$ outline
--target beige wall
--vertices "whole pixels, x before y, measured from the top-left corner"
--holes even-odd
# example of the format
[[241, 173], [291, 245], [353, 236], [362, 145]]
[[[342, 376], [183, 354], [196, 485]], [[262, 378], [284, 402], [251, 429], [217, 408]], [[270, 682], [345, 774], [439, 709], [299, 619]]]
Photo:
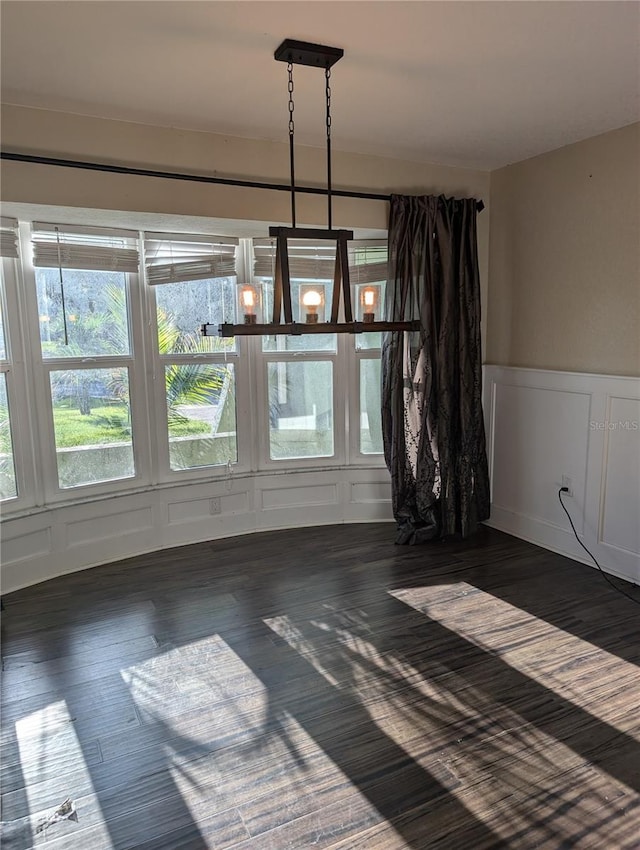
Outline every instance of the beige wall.
[[504, 168], [491, 173], [491, 208], [490, 267], [486, 361], [493, 364], [621, 375], [640, 375], [640, 125], [636, 124]]

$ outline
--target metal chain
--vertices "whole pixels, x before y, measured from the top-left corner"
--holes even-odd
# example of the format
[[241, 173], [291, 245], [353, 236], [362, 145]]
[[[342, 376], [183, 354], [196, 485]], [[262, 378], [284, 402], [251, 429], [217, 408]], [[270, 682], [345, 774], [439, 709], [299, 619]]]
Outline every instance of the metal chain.
[[326, 101], [326, 137], [327, 159], [327, 202], [328, 200], [327, 215], [328, 229], [332, 230], [332, 187], [331, 164], [331, 93], [330, 80], [331, 74], [330, 67], [325, 67], [325, 79], [326, 83], [325, 87]]
[[295, 128], [293, 115], [294, 111], [294, 106], [293, 93], [294, 89], [293, 76], [293, 65], [290, 61], [288, 64], [288, 85], [289, 99], [288, 103], [289, 115], [289, 135], [293, 137]]
[[293, 93], [294, 89], [293, 76], [293, 63], [288, 61], [288, 84], [289, 100], [288, 104], [289, 114], [289, 138], [290, 160], [291, 203], [291, 209], [292, 227], [296, 227], [295, 177], [294, 133], [295, 129], [293, 116], [294, 112], [294, 108]]
[[326, 129], [327, 139], [330, 139], [331, 135], [331, 90], [330, 83], [331, 71], [328, 66], [325, 70], [326, 88], [325, 86], [326, 98]]

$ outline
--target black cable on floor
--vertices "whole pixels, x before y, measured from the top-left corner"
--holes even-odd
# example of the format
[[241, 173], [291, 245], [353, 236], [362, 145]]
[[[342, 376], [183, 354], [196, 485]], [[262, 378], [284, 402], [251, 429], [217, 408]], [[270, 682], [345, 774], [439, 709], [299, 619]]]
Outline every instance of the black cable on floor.
[[569, 492], [567, 487], [561, 487], [558, 491], [558, 498], [563, 509], [568, 518], [575, 537], [578, 543], [591, 558], [605, 579], [612, 588], [626, 597], [636, 604], [640, 604], [640, 599], [635, 598], [627, 593], [626, 591], [614, 584], [607, 574], [602, 568], [594, 556], [581, 541], [577, 533], [571, 517], [562, 499], [562, 492]]

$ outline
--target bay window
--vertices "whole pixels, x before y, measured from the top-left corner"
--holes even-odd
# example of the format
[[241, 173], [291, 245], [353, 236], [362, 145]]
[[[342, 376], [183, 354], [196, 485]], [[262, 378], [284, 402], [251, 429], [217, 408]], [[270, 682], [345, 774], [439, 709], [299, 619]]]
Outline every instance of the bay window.
[[[379, 333], [240, 336], [236, 338], [202, 337], [201, 326], [237, 322], [240, 313], [253, 312], [270, 322], [273, 305], [274, 240], [196, 234], [143, 232], [111, 228], [37, 222], [30, 225], [2, 218], [2, 284], [0, 288], [0, 500], [12, 510], [172, 482], [197, 481], [239, 473], [382, 463], [380, 396], [380, 337]], [[330, 319], [336, 244], [291, 239], [289, 247], [293, 318], [297, 323], [322, 323]], [[386, 270], [386, 243], [372, 240], [348, 246], [355, 318], [366, 322], [366, 313], [382, 319]]]

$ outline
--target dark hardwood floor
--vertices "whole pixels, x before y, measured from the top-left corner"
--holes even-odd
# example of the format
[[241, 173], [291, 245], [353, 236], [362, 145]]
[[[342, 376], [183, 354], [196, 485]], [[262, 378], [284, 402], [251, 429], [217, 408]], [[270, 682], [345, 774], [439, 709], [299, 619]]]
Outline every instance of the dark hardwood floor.
[[[640, 848], [640, 608], [614, 592], [594, 570], [486, 528], [471, 542], [454, 541], [418, 547], [394, 547], [392, 525], [376, 524], [272, 532], [173, 549], [66, 576], [4, 597], [3, 623], [2, 762], [2, 848], [9, 850], [29, 847], [134, 850], [229, 848], [236, 850], [398, 850], [512, 848]], [[70, 798], [72, 819], [54, 812]]]

